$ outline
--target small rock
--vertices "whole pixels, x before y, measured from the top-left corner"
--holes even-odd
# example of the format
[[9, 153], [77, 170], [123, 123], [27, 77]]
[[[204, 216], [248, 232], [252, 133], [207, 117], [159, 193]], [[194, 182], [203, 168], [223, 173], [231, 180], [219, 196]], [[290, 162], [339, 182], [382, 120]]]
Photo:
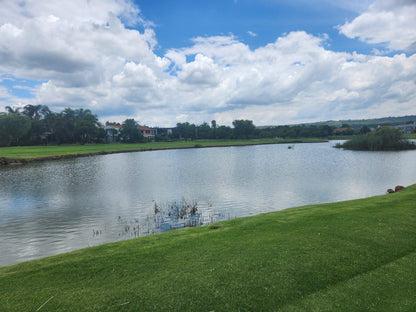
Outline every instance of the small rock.
[[401, 191], [402, 190], [406, 188], [403, 186], [399, 186], [401, 185], [395, 187], [395, 192]]

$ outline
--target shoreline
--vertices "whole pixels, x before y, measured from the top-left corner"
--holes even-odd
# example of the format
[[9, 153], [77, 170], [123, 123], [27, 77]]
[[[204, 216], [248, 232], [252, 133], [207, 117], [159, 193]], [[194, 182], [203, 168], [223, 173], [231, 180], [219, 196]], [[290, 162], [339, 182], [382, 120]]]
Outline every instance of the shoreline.
[[5, 311], [25, 311], [38, 309], [47, 303], [50, 310], [71, 311], [95, 310], [110, 311], [126, 306], [133, 311], [169, 310], [222, 311], [226, 306], [228, 310], [336, 311], [367, 310], [397, 310], [410, 311], [416, 304], [416, 299], [413, 295], [413, 280], [408, 278], [416, 270], [415, 229], [416, 212], [414, 201], [416, 185], [409, 185], [402, 192], [346, 201], [296, 207], [280, 211], [219, 222], [212, 226], [196, 227], [91, 247], [36, 260], [0, 267], [0, 287], [4, 290], [0, 303]]
[[[206, 144], [207, 141], [192, 141], [193, 145], [185, 146], [168, 146], [173, 142], [166, 142], [166, 146], [158, 147], [144, 147], [129, 149], [128, 148], [119, 150], [114, 150], [91, 152], [57, 155], [35, 157], [33, 158], [12, 158], [0, 156], [0, 168], [5, 166], [14, 165], [21, 165], [39, 162], [60, 160], [65, 159], [70, 159], [82, 157], [89, 157], [93, 156], [115, 154], [122, 153], [145, 152], [152, 151], [171, 150], [182, 149], [205, 148], [223, 147], [244, 146], [260, 145], [283, 144], [315, 143], [324, 143], [330, 141], [326, 139], [319, 140], [297, 139], [292, 140], [269, 142], [249, 141], [248, 139], [246, 143], [238, 143], [243, 141], [236, 141], [234, 145], [229, 141], [225, 144]], [[83, 146], [79, 146], [79, 151], [82, 151]], [[86, 146], [95, 146], [93, 145], [83, 145]]]
[[387, 191], [386, 193], [374, 195], [366, 197], [338, 201], [318, 203], [319, 204], [309, 204], [284, 208], [284, 209], [246, 216], [234, 217], [227, 219], [221, 220], [211, 223], [195, 226], [185, 226], [147, 235], [125, 239], [112, 241], [90, 246], [59, 253], [14, 263], [3, 265], [0, 264], [0, 270], [3, 268], [37, 261], [41, 261], [45, 259], [56, 257], [64, 256], [68, 254], [75, 253], [90, 249], [99, 248], [103, 246], [121, 243], [139, 239], [145, 239], [149, 237], [161, 235], [165, 235], [170, 232], [177, 232], [201, 228], [218, 229], [222, 227], [217, 225], [218, 224], [230, 222], [237, 220], [261, 218], [263, 216], [278, 214], [299, 210], [300, 211], [306, 208], [336, 205], [334, 206], [341, 205], [345, 203], [351, 203], [363, 201], [367, 201], [372, 199], [391, 196], [396, 193], [402, 193], [404, 190], [416, 188], [416, 184], [412, 184], [404, 187], [400, 186], [396, 186], [396, 190], [392, 190], [392, 192]]

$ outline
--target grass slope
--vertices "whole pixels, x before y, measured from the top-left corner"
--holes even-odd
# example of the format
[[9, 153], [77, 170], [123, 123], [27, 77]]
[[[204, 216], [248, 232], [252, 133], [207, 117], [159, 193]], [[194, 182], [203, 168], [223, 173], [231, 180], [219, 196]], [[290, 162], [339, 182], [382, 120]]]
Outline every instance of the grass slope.
[[235, 219], [204, 227], [172, 231], [157, 235], [99, 246], [48, 258], [0, 268], [0, 306], [2, 311], [74, 311], [365, 311], [416, 311], [415, 285], [416, 263], [416, 184], [398, 193], [351, 201], [302, 207], [246, 218]]
[[319, 139], [293, 139], [289, 140], [279, 139], [258, 139], [256, 140], [201, 140], [185, 141], [163, 142], [155, 142], [132, 144], [101, 144], [77, 145], [43, 146], [0, 147], [0, 156], [9, 159], [33, 159], [51, 157], [57, 156], [76, 155], [100, 153], [112, 153], [134, 151], [144, 151], [183, 148], [205, 147], [228, 146], [254, 145], [267, 144], [290, 143], [305, 143], [322, 142], [325, 140]]

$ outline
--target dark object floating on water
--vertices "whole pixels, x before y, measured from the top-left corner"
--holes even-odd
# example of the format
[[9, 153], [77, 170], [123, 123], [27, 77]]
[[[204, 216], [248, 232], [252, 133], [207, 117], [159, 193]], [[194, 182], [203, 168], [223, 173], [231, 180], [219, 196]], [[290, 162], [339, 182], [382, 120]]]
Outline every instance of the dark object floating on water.
[[396, 186], [394, 190], [393, 189], [389, 189], [388, 188], [387, 193], [394, 193], [402, 190], [406, 188], [403, 186], [397, 185], [399, 186]]
[[288, 146], [288, 149], [294, 149], [294, 145], [290, 145], [292, 146]]

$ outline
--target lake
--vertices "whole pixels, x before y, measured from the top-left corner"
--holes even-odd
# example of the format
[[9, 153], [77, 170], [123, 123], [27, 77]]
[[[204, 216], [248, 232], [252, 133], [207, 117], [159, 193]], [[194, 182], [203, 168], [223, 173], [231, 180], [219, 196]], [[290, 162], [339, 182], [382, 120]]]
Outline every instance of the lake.
[[382, 194], [397, 185], [408, 185], [416, 183], [416, 151], [386, 152], [369, 152], [349, 151], [332, 148], [336, 141], [324, 143], [287, 145], [289, 144], [155, 151], [105, 155], [0, 168], [0, 266], [7, 265], [96, 245], [160, 232], [176, 226], [167, 214], [156, 222], [154, 209], [156, 205], [166, 210], [176, 202], [194, 202], [198, 208], [198, 216], [203, 224], [231, 218], [247, 216], [303, 205], [354, 199]]

